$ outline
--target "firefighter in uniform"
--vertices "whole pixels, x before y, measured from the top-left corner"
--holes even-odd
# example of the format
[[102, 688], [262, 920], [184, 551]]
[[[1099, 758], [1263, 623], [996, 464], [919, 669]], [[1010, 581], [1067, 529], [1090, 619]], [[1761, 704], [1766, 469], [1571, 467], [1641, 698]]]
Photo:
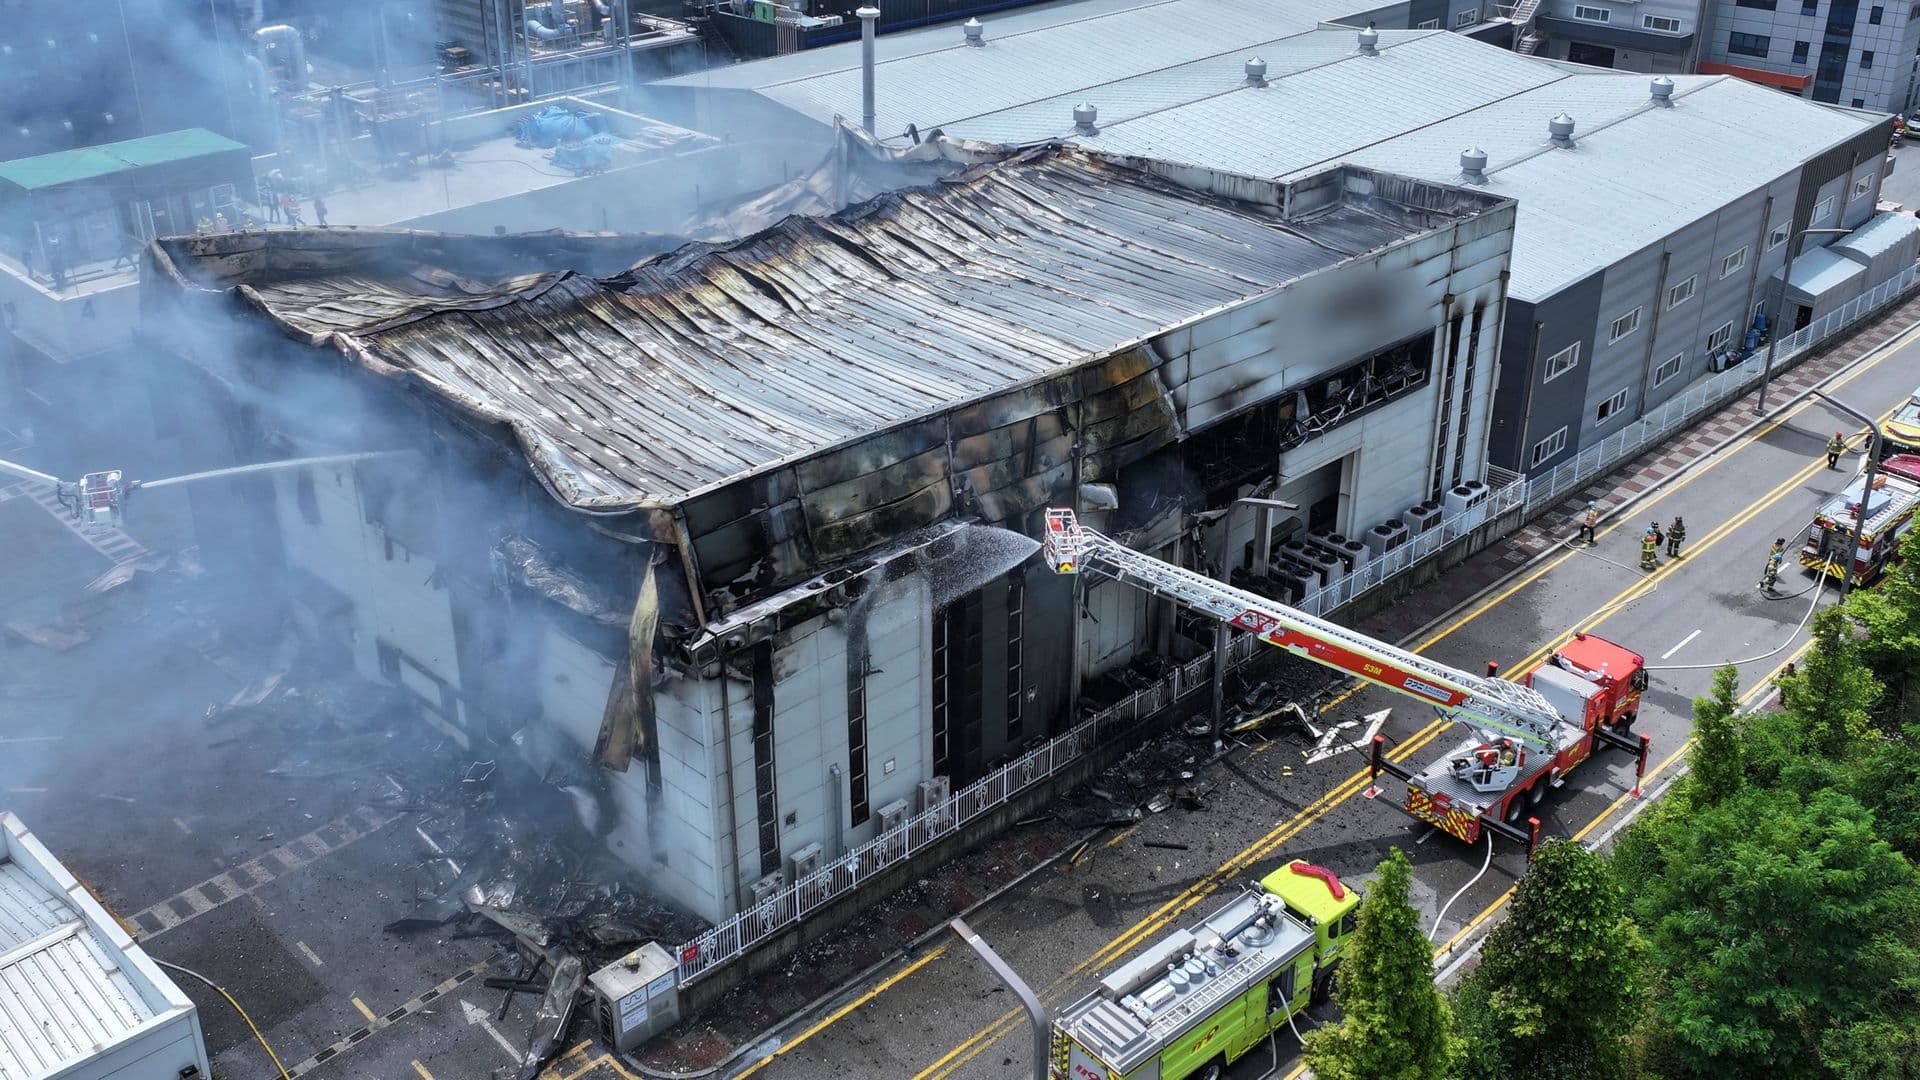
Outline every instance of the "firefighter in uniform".
[[1667, 555], [1678, 558], [1681, 545], [1685, 539], [1686, 531], [1683, 518], [1677, 515], [1666, 532], [1667, 546]]
[[1777, 580], [1780, 567], [1784, 559], [1786, 542], [1784, 538], [1776, 538], [1771, 547], [1768, 556], [1767, 561], [1759, 587], [1764, 590], [1771, 590]]
[[1655, 528], [1651, 527], [1643, 536], [1640, 557], [1640, 567], [1644, 570], [1656, 570], [1659, 544], [1658, 534]]
[[1596, 543], [1595, 531], [1600, 517], [1595, 501], [1589, 501], [1586, 505], [1581, 522], [1580, 531], [1581, 537], [1590, 545]]
[[1834, 469], [1839, 459], [1846, 449], [1843, 433], [1837, 431], [1826, 446], [1827, 468]]

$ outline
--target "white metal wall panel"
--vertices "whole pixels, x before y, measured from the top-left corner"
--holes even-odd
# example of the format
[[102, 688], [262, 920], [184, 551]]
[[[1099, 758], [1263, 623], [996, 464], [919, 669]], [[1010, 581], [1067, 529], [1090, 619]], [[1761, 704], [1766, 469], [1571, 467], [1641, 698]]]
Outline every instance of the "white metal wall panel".
[[73, 914], [62, 901], [30, 877], [22, 866], [10, 861], [0, 861], [0, 953], [5, 953], [43, 935], [73, 919]]

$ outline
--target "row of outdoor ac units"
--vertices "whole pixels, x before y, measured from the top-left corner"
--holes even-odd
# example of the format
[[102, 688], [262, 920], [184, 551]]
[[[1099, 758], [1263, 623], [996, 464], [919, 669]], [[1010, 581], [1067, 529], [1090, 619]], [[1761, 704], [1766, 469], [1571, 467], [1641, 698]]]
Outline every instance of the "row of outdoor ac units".
[[1446, 520], [1458, 518], [1461, 532], [1473, 528], [1485, 521], [1491, 489], [1483, 481], [1471, 480], [1455, 486], [1438, 499], [1428, 500], [1410, 507], [1398, 518], [1377, 524], [1366, 531], [1361, 538], [1364, 545], [1375, 557], [1383, 557], [1399, 550], [1420, 536], [1439, 528]]
[[[751, 885], [752, 902], [756, 905], [770, 899], [791, 883], [797, 883], [817, 872], [824, 865], [825, 852], [818, 842], [805, 845], [789, 855], [785, 868], [764, 876]], [[950, 779], [945, 776], [936, 776], [918, 782], [916, 797], [919, 814], [945, 805], [951, 798]], [[904, 826], [912, 812], [907, 799], [897, 799], [877, 809], [874, 816], [877, 836], [884, 836]]]

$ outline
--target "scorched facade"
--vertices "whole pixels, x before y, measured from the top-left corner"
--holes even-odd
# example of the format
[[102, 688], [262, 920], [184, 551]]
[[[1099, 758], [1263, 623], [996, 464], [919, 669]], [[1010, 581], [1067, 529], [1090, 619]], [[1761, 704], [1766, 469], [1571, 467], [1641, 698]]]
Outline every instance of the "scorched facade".
[[[153, 249], [146, 304], [172, 349], [204, 378], [241, 460], [348, 449], [411, 449], [411, 456], [276, 475], [249, 516], [210, 503], [205, 523], [230, 557], [299, 583], [292, 615], [308, 637], [363, 673], [410, 688], [424, 716], [480, 758], [498, 754], [588, 794], [599, 835], [675, 900], [716, 921], [983, 774], [1097, 702], [1097, 679], [1146, 655], [1196, 655], [1173, 612], [1121, 588], [1054, 576], [1031, 555], [1045, 507], [1074, 504], [1091, 524], [1161, 556], [1283, 593], [1268, 556], [1287, 536], [1313, 528], [1355, 535], [1482, 473], [1513, 229], [1510, 199], [1346, 166], [1288, 183], [1051, 146], [1013, 154], [938, 139], [908, 154], [924, 181], [828, 217], [793, 217], [744, 241], [651, 253], [640, 239], [319, 231], [177, 238]], [[1276, 520], [1233, 509], [1247, 495], [1296, 503]]]

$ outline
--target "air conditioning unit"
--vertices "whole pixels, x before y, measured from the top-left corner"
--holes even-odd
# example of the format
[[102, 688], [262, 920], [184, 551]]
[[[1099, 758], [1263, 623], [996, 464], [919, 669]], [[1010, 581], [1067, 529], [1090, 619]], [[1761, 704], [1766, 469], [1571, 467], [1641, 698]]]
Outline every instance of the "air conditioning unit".
[[776, 896], [785, 886], [785, 881], [783, 873], [776, 871], [763, 877], [752, 884], [751, 889], [754, 904], [758, 905]]
[[820, 869], [823, 853], [820, 843], [810, 843], [792, 853], [789, 858], [788, 869], [791, 879], [796, 883], [802, 881]]
[[591, 974], [588, 981], [603, 1039], [617, 1052], [627, 1052], [678, 1022], [680, 1017], [676, 961], [660, 944], [651, 941], [621, 959]]
[[899, 799], [877, 808], [877, 828], [884, 833], [900, 827], [905, 824], [909, 811], [908, 803], [903, 799]]
[[1439, 526], [1444, 514], [1443, 504], [1437, 500], [1430, 500], [1409, 508], [1401, 517], [1409, 532], [1409, 536], [1417, 536]]
[[1277, 566], [1272, 579], [1280, 594], [1275, 598], [1289, 604], [1299, 603], [1309, 592], [1317, 591], [1320, 586], [1318, 572], [1290, 560]]
[[1345, 575], [1346, 569], [1341, 559], [1330, 552], [1317, 547], [1303, 554], [1302, 561], [1317, 571], [1322, 586], [1330, 585], [1338, 581]]
[[1405, 543], [1409, 536], [1408, 526], [1401, 520], [1394, 520], [1373, 526], [1361, 537], [1365, 547], [1377, 557], [1397, 549]]
[[1491, 491], [1485, 484], [1478, 481], [1465, 481], [1449, 490], [1444, 497], [1444, 504], [1447, 515], [1456, 520], [1456, 527], [1463, 530], [1475, 528], [1484, 521], [1486, 514], [1486, 501]]
[[945, 776], [935, 776], [928, 779], [920, 781], [918, 785], [918, 810], [923, 813], [945, 805], [951, 797], [950, 779]]

